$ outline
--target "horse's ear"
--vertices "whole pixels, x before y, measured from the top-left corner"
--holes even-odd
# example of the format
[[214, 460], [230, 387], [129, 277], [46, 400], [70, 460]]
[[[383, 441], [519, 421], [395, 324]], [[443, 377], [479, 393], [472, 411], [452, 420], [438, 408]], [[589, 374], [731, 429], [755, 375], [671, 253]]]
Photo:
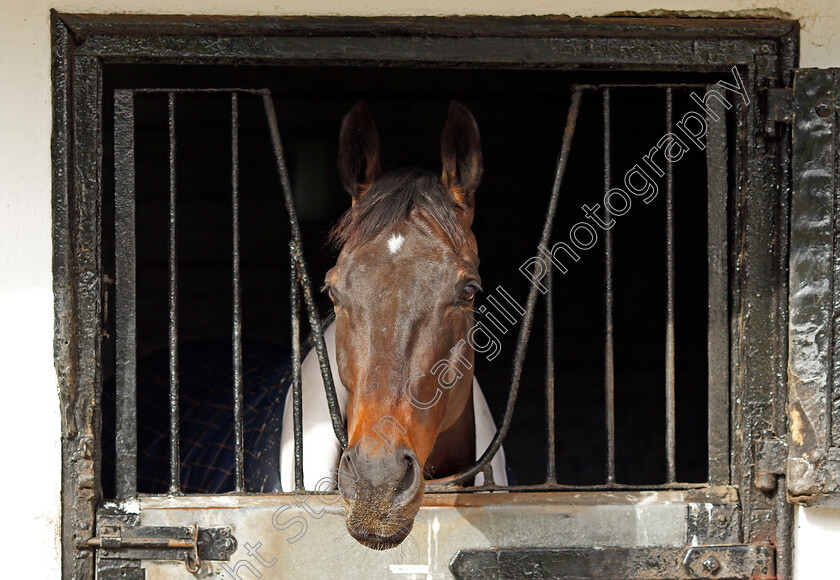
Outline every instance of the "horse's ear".
[[474, 195], [481, 179], [482, 165], [480, 139], [477, 123], [469, 110], [459, 102], [452, 100], [450, 105], [448, 118], [441, 139], [441, 150], [443, 170], [442, 179], [444, 187], [471, 215], [474, 208]]
[[352, 197], [354, 202], [365, 193], [380, 172], [380, 148], [377, 130], [365, 101], [359, 101], [345, 116], [341, 127], [339, 141], [339, 171], [342, 182], [345, 188]]

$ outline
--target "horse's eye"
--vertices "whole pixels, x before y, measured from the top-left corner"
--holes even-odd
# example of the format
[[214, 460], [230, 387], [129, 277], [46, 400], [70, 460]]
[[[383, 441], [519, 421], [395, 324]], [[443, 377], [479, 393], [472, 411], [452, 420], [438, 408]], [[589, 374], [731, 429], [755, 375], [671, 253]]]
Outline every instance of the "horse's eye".
[[478, 291], [478, 287], [474, 284], [467, 284], [461, 291], [458, 298], [460, 304], [468, 304], [472, 302], [476, 295]]

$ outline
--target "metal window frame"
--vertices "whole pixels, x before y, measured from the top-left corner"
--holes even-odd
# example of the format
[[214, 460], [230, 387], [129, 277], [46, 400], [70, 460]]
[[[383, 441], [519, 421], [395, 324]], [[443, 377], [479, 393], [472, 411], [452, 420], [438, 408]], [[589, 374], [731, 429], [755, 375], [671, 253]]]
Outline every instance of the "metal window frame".
[[53, 139], [53, 265], [55, 304], [55, 355], [62, 408], [62, 578], [94, 578], [92, 554], [77, 550], [78, 543], [94, 534], [95, 514], [101, 502], [100, 434], [102, 269], [101, 265], [102, 87], [103, 65], [112, 63], [207, 64], [243, 63], [280, 64], [453, 66], [720, 72], [725, 75], [733, 65], [739, 66], [755, 105], [740, 111], [733, 144], [730, 210], [730, 388], [731, 481], [740, 494], [742, 540], [748, 544], [773, 539], [779, 552], [778, 577], [790, 576], [790, 506], [785, 502], [784, 477], [775, 488], [763, 492], [754, 485], [756, 443], [768, 429], [778, 436], [786, 432], [787, 280], [790, 152], [787, 127], [781, 127], [781, 139], [767, 139], [759, 99], [762, 89], [791, 86], [792, 72], [798, 60], [799, 28], [796, 22], [777, 19], [648, 18], [488, 17], [441, 18], [241, 17], [105, 15], [71, 15], [52, 12]]

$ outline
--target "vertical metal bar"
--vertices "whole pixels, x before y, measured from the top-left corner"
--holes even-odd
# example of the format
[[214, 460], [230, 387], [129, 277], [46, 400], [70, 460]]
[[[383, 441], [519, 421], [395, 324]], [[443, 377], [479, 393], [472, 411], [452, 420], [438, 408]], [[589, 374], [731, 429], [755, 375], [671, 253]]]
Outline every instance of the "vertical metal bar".
[[175, 112], [176, 100], [175, 93], [168, 93], [169, 153], [169, 183], [170, 187], [169, 204], [169, 335], [168, 346], [169, 350], [170, 384], [169, 396], [170, 412], [170, 486], [169, 493], [174, 494], [180, 493], [179, 415], [178, 351], [177, 306], [177, 258], [176, 235], [176, 151]]
[[[538, 285], [531, 283], [517, 341], [513, 362], [513, 367], [505, 412], [502, 422], [487, 449], [473, 466], [458, 474], [438, 480], [436, 485], [450, 485], [460, 483], [472, 478], [488, 463], [498, 451], [509, 429], [518, 393], [523, 366], [534, 315], [537, 299]], [[549, 242], [559, 201], [559, 195], [567, 164], [581, 103], [583, 91], [591, 89], [589, 85], [579, 85], [574, 87], [568, 111], [560, 152], [555, 171], [555, 178], [543, 228], [538, 246], [545, 247]]]
[[[605, 348], [604, 352], [605, 370], [605, 392], [607, 452], [606, 484], [615, 484], [615, 427], [614, 324], [613, 307], [614, 303], [613, 290], [613, 243], [610, 225], [605, 231], [604, 255], [605, 269], [604, 287], [605, 293]], [[611, 106], [610, 101], [611, 95], [609, 87], [603, 89], [603, 147], [604, 191], [606, 197], [611, 187], [611, 133], [610, 116]], [[604, 212], [605, 223], [609, 225], [612, 220], [609, 208], [605, 202]]]
[[135, 159], [134, 136], [134, 92], [130, 90], [116, 90], [114, 94], [114, 158], [115, 180], [115, 266], [116, 286], [115, 290], [116, 312], [116, 499], [120, 501], [135, 498], [137, 494], [136, 334], [136, 248], [135, 225]]
[[545, 296], [546, 306], [545, 332], [546, 336], [546, 426], [547, 444], [546, 483], [556, 483], [555, 450], [555, 377], [554, 344], [554, 317], [553, 294], [553, 281], [552, 268], [548, 268], [545, 277], [547, 292]]
[[233, 310], [232, 346], [233, 350], [233, 382], [235, 465], [235, 489], [238, 493], [244, 490], [244, 448], [243, 425], [243, 389], [242, 366], [242, 326], [240, 264], [240, 226], [239, 222], [240, 206], [239, 175], [239, 117], [238, 94], [234, 91], [231, 95], [231, 148], [232, 226], [232, 234], [233, 254], [232, 258]]
[[[666, 336], [665, 369], [666, 405], [666, 447], [667, 483], [676, 482], [675, 465], [675, 349], [674, 326], [674, 246], [673, 207], [673, 164], [668, 161], [666, 180], [666, 254], [667, 258], [666, 285], [667, 298], [666, 309]], [[666, 90], [666, 131], [671, 132], [673, 117], [673, 89], [669, 86]]]
[[730, 438], [729, 427], [729, 343], [727, 229], [728, 160], [726, 110], [717, 99], [708, 99], [706, 120], [708, 129], [706, 136], [707, 192], [708, 316], [707, 330], [708, 390], [708, 478], [710, 485], [728, 484], [730, 480], [729, 455]]
[[298, 275], [297, 259], [292, 245], [290, 245], [290, 263], [291, 267], [290, 276], [291, 325], [292, 333], [292, 385], [294, 452], [295, 470], [294, 474], [296, 491], [304, 489], [303, 472], [302, 409], [301, 349], [300, 330], [300, 289]]
[[292, 233], [291, 250], [296, 262], [301, 286], [318, 358], [334, 432], [342, 448], [347, 447], [347, 436], [336, 393], [320, 319], [312, 292], [312, 286], [303, 256], [302, 237], [298, 221], [282, 146], [276, 114], [270, 91], [262, 91], [263, 102], [283, 193]]

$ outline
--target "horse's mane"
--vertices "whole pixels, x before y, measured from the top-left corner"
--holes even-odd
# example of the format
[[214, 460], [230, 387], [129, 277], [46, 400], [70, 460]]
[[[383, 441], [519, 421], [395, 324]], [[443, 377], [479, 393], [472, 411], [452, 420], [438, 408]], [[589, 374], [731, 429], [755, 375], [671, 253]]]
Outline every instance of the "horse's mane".
[[418, 168], [401, 168], [388, 171], [375, 180], [369, 188], [340, 219], [329, 235], [330, 242], [339, 247], [348, 244], [365, 243], [405, 221], [414, 208], [425, 211], [437, 222], [456, 247], [460, 247], [464, 242], [464, 234], [458, 212], [462, 209], [457, 202], [443, 190], [440, 178], [430, 171]]

